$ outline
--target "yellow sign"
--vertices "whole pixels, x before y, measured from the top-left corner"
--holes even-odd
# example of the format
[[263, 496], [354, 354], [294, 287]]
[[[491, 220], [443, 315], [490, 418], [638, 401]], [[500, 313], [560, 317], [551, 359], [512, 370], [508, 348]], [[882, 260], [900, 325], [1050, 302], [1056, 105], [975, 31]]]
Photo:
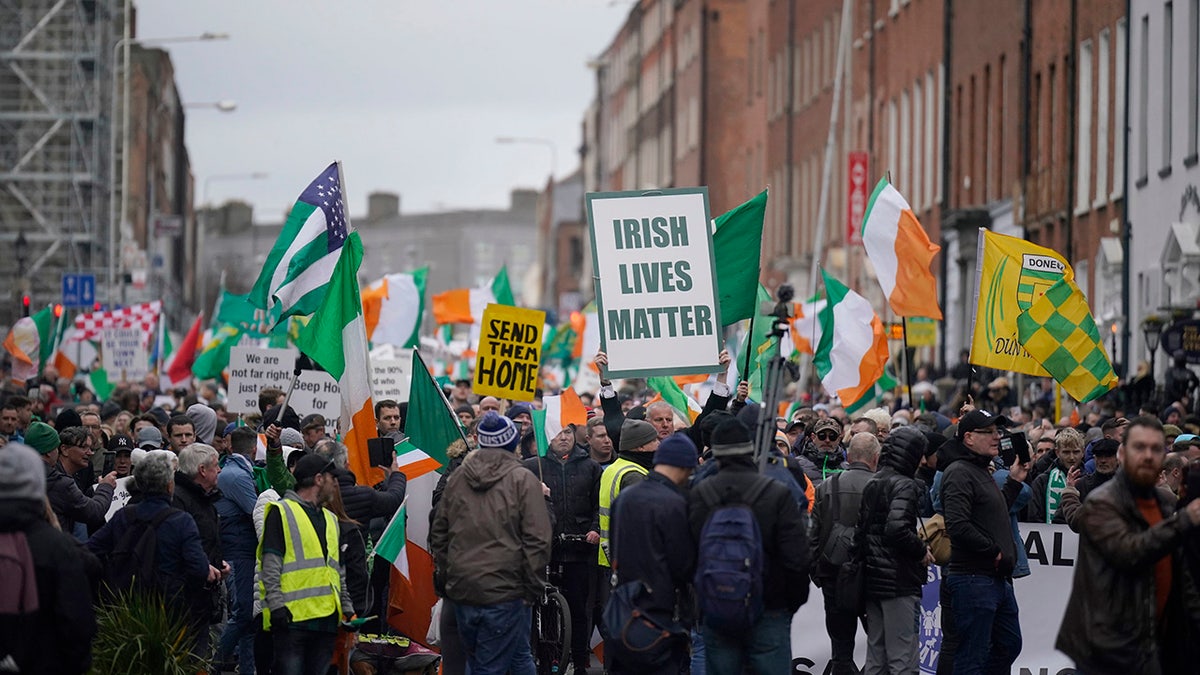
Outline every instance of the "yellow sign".
[[492, 396], [519, 401], [532, 401], [538, 386], [545, 312], [503, 305], [489, 304], [483, 314], [477, 355], [473, 393], [480, 396]]
[[981, 230], [977, 261], [977, 292], [978, 296], [970, 358], [971, 363], [1004, 371], [1013, 371], [1041, 377], [1050, 375], [1021, 345], [1018, 338], [1017, 318], [1061, 278], [1073, 280], [1073, 271], [1067, 261], [1055, 251], [1016, 238]]
[[936, 345], [937, 337], [937, 322], [933, 319], [921, 317], [910, 317], [905, 320], [907, 336], [907, 344], [911, 347], [927, 347]]

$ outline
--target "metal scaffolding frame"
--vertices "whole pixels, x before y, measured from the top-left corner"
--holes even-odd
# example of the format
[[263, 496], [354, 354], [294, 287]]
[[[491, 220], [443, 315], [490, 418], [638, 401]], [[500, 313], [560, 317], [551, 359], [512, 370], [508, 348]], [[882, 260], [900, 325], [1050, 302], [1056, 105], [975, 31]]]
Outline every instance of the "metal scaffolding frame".
[[[124, 31], [124, 3], [119, 0], [0, 0], [0, 258], [9, 262], [0, 266], [0, 288], [9, 288], [9, 298], [0, 297], [0, 324], [10, 324], [19, 316], [21, 295], [28, 293], [35, 308], [59, 297], [61, 274], [102, 272], [105, 266], [111, 176], [109, 172], [111, 118], [110, 86], [114, 73], [112, 47]], [[18, 268], [16, 242], [21, 236], [28, 244], [23, 277]]]

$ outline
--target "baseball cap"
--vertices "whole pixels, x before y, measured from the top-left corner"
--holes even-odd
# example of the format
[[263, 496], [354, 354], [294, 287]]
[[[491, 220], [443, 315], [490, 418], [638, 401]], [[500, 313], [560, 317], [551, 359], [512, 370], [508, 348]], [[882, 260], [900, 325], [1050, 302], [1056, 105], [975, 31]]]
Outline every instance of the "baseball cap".
[[319, 428], [324, 429], [326, 425], [326, 420], [321, 414], [310, 414], [303, 418], [300, 425], [300, 431], [306, 431], [315, 428]]
[[320, 473], [328, 473], [333, 474], [335, 470], [335, 465], [331, 459], [315, 454], [305, 454], [296, 464], [293, 474], [297, 484], [304, 483], [311, 480]]
[[136, 441], [138, 447], [144, 449], [162, 449], [163, 443], [161, 432], [155, 427], [148, 426], [138, 430]]
[[1002, 415], [995, 415], [985, 410], [978, 409], [970, 412], [963, 416], [958, 422], [957, 437], [961, 439], [968, 432], [994, 426], [999, 427], [1006, 427], [1013, 426], [1013, 422], [1008, 418]]
[[127, 435], [121, 434], [112, 436], [107, 445], [107, 450], [119, 453], [123, 452], [127, 453], [131, 453], [135, 446], [133, 439]]

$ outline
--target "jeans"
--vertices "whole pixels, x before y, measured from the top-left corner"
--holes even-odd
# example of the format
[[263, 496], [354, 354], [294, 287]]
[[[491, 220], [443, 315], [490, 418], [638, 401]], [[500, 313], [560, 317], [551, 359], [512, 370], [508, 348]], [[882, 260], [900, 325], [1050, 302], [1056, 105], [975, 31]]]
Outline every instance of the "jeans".
[[877, 675], [915, 673], [919, 670], [917, 656], [917, 632], [920, 598], [915, 596], [881, 599], [870, 599], [866, 600], [868, 652], [864, 675]]
[[692, 628], [690, 632], [691, 636], [691, 644], [690, 675], [707, 675], [707, 654], [701, 628], [698, 626]]
[[975, 675], [981, 673], [1009, 673], [1012, 664], [1020, 653], [1022, 646], [1017, 604], [1011, 580], [983, 575], [950, 574], [943, 578], [943, 588], [952, 594], [955, 625], [959, 640], [954, 660], [954, 675]]
[[781, 608], [764, 611], [762, 616], [745, 635], [729, 635], [704, 626], [703, 635], [707, 659], [707, 672], [711, 675], [741, 675], [747, 668], [758, 675], [772, 675], [789, 672], [791, 668], [791, 641], [790, 632], [792, 613]]
[[829, 580], [822, 588], [825, 612], [825, 627], [830, 638], [831, 648], [830, 665], [826, 672], [836, 675], [844, 673], [857, 673], [858, 669], [854, 661], [854, 650], [859, 618], [854, 613], [837, 610], [833, 595], [835, 582]]
[[233, 571], [233, 575], [226, 580], [230, 598], [230, 611], [228, 621], [218, 643], [216, 659], [219, 663], [226, 663], [237, 651], [239, 675], [255, 675], [254, 644], [255, 633], [253, 623], [254, 581], [256, 563], [255, 559], [239, 559], [228, 561]]
[[468, 672], [472, 675], [536, 675], [536, 670], [530, 647], [530, 632], [532, 620], [531, 608], [521, 599], [517, 599], [483, 606], [456, 604], [454, 608], [456, 615], [460, 636], [467, 652]]
[[276, 627], [272, 630], [274, 653], [273, 675], [324, 675], [330, 666], [335, 647], [336, 633]]
[[465, 649], [460, 636], [455, 608], [455, 603], [447, 598], [442, 598], [443, 605], [439, 623], [440, 631], [441, 671], [443, 675], [465, 675], [467, 667]]

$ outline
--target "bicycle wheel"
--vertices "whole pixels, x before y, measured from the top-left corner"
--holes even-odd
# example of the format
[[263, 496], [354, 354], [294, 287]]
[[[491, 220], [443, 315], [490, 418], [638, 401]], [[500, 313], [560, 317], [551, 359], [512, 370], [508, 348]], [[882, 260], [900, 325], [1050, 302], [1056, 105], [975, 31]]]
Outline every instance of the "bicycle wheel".
[[565, 599], [559, 591], [548, 594], [546, 603], [535, 606], [533, 614], [532, 648], [540, 675], [559, 675], [565, 672], [570, 660], [571, 628], [569, 608]]

